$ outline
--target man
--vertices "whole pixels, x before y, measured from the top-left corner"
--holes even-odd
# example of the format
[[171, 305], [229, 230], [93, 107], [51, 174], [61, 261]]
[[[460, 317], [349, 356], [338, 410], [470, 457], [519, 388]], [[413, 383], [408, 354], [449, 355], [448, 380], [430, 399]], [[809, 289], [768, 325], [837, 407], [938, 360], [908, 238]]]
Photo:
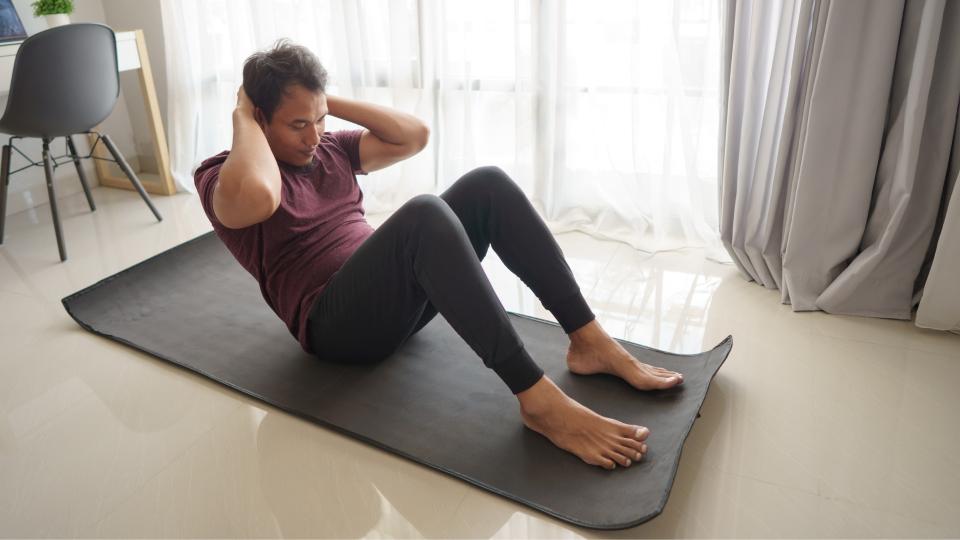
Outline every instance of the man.
[[[441, 195], [418, 195], [399, 208], [375, 231], [365, 220], [361, 193], [355, 176], [381, 169], [418, 153], [428, 142], [428, 127], [415, 117], [389, 108], [325, 94], [327, 74], [316, 57], [306, 48], [281, 40], [271, 49], [247, 58], [233, 116], [233, 148], [204, 161], [194, 174], [204, 209], [220, 239], [260, 284], [264, 298], [308, 353], [333, 362], [375, 362], [388, 356], [439, 313], [518, 397], [523, 423], [587, 463], [611, 469], [638, 461], [647, 450], [648, 429], [602, 417], [565, 395], [529, 356], [479, 263], [492, 245], [507, 267], [521, 278], [558, 320], [571, 341], [566, 360], [570, 371], [580, 374], [609, 373], [620, 377], [640, 390], [669, 388], [683, 382], [680, 374], [638, 362], [600, 327], [582, 295], [557, 244], [525, 195], [501, 169], [485, 166], [467, 173]], [[355, 123], [365, 129], [326, 132], [324, 128], [328, 114]]]

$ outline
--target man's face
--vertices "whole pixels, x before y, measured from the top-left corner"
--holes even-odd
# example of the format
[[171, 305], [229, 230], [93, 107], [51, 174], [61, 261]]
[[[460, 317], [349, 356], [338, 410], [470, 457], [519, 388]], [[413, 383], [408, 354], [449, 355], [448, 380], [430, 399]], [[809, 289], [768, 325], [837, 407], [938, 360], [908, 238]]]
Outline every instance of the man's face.
[[298, 84], [291, 84], [286, 88], [280, 103], [274, 113], [270, 122], [266, 123], [262, 113], [258, 114], [257, 119], [263, 129], [267, 141], [275, 157], [280, 161], [296, 166], [305, 166], [312, 163], [315, 150], [325, 129], [325, 119], [328, 111], [326, 96], [320, 92], [312, 92]]

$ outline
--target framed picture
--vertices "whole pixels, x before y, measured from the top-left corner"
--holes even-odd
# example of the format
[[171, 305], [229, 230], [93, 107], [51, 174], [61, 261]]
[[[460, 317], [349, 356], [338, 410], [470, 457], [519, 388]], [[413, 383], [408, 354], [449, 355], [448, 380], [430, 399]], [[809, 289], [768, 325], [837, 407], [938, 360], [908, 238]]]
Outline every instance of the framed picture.
[[26, 39], [27, 35], [21, 21], [11, 0], [0, 0], [0, 43], [15, 41], [20, 41]]

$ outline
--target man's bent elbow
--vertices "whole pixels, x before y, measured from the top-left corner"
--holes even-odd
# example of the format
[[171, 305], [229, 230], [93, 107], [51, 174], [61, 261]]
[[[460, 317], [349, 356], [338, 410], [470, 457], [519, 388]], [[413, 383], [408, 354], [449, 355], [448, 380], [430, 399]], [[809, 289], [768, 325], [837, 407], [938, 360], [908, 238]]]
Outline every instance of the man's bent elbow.
[[280, 201], [279, 194], [274, 194], [272, 190], [255, 187], [239, 192], [228, 193], [220, 190], [222, 183], [218, 182], [213, 195], [213, 210], [221, 224], [230, 229], [244, 228], [264, 221], [270, 218], [279, 206]]
[[430, 132], [429, 127], [425, 124], [421, 124], [419, 127], [416, 139], [416, 144], [415, 146], [417, 154], [424, 149], [427, 145], [429, 141]]

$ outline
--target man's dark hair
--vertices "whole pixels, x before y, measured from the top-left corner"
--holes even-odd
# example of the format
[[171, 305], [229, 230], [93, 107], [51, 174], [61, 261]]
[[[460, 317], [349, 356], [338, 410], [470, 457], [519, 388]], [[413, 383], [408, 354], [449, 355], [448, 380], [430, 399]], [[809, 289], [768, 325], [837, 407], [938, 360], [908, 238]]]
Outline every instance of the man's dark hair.
[[280, 103], [283, 93], [289, 85], [298, 84], [313, 92], [325, 92], [327, 73], [317, 57], [306, 47], [294, 44], [285, 38], [277, 41], [270, 50], [255, 52], [245, 60], [243, 68], [243, 87], [253, 104], [263, 110], [266, 121], [270, 122], [273, 114]]

